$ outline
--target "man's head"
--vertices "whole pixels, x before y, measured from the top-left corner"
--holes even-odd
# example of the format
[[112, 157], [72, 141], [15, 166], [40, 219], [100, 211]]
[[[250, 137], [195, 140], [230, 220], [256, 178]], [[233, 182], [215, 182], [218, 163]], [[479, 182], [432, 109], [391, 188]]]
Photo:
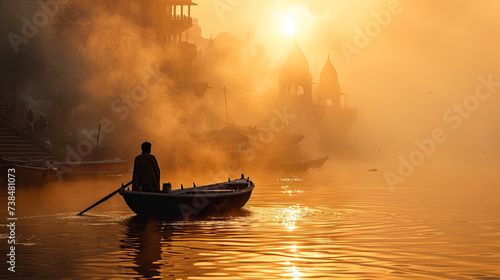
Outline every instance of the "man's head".
[[145, 143], [142, 143], [141, 148], [143, 154], [150, 154], [151, 152], [151, 143], [147, 142], [143, 142]]

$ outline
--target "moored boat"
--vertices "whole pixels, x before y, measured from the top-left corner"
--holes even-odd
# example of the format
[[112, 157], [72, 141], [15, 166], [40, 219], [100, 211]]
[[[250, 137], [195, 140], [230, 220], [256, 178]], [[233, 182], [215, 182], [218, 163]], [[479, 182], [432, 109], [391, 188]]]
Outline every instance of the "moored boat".
[[3, 156], [1, 157], [0, 158], [0, 164], [5, 165], [12, 164], [23, 165], [27, 165], [37, 167], [41, 167], [49, 165], [53, 165], [51, 164], [53, 163], [46, 158], [38, 158], [18, 157], [11, 157]]
[[282, 170], [286, 172], [306, 172], [310, 168], [321, 168], [329, 158], [329, 156], [322, 157], [277, 157], [271, 160], [271, 164], [278, 166]]
[[14, 169], [14, 172], [9, 172], [9, 174], [13, 174], [15, 179], [16, 185], [23, 186], [34, 186], [47, 184], [53, 180], [57, 172], [57, 168], [52, 165], [52, 163], [47, 160], [19, 160], [3, 158], [2, 159], [3, 164], [0, 167], [3, 179], [6, 179], [7, 174], [9, 169]]
[[120, 175], [127, 172], [127, 161], [118, 157], [117, 159], [105, 160], [94, 161], [66, 162], [54, 162], [55, 166], [59, 168], [59, 174], [65, 177], [92, 176], [115, 176]]
[[186, 219], [195, 216], [227, 212], [233, 210], [239, 209], [244, 206], [249, 199], [255, 186], [251, 180], [242, 176], [240, 179], [208, 185], [171, 190], [168, 184], [164, 184], [164, 191], [157, 193], [125, 190], [123, 187], [119, 192], [123, 197], [128, 206], [139, 216], [166, 217], [178, 217]]
[[298, 172], [300, 173], [305, 172], [309, 169], [310, 165], [309, 162], [305, 161], [291, 161], [279, 160], [281, 161], [276, 161], [275, 163], [282, 171], [289, 172], [293, 173]]
[[321, 157], [296, 157], [295, 159], [299, 161], [308, 162], [309, 164], [309, 168], [321, 168], [329, 158], [329, 156], [325, 156]]

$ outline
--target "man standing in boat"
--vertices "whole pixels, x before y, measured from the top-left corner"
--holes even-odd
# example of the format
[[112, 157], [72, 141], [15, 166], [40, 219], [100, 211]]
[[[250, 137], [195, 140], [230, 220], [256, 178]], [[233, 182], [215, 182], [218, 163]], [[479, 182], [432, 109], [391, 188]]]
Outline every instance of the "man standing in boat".
[[132, 191], [155, 192], [160, 192], [160, 170], [155, 156], [151, 154], [151, 143], [145, 141], [141, 146], [142, 154], [137, 156], [134, 162], [134, 166], [132, 184]]

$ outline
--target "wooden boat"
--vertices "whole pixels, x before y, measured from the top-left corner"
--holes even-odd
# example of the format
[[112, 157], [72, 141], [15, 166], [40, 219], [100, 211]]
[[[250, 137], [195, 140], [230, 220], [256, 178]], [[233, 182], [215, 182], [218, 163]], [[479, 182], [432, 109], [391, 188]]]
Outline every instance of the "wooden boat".
[[113, 176], [120, 175], [127, 172], [127, 168], [126, 167], [127, 161], [123, 159], [118, 158], [116, 159], [108, 160], [92, 161], [70, 162], [54, 162], [55, 166], [59, 168], [60, 174], [66, 177], [69, 176], [77, 177], [78, 176], [95, 176], [93, 175]]
[[52, 165], [52, 163], [46, 158], [38, 158], [18, 157], [11, 157], [3, 156], [1, 157], [0, 158], [0, 164], [5, 165], [12, 164], [23, 165], [27, 165], [37, 167], [41, 167], [47, 165], [47, 164]]
[[329, 156], [322, 157], [278, 157], [271, 159], [271, 163], [276, 166], [277, 166], [282, 170], [286, 172], [306, 172], [310, 168], [318, 168], [322, 167], [329, 158]]
[[296, 157], [295, 159], [299, 161], [309, 162], [309, 168], [321, 168], [329, 158], [329, 156], [325, 156], [323, 157]]
[[53, 164], [46, 160], [28, 160], [24, 161], [22, 160], [11, 162], [8, 161], [11, 159], [2, 158], [3, 163], [0, 168], [2, 175], [2, 179], [7, 180], [7, 171], [10, 169], [15, 169], [15, 173], [12, 174], [16, 176], [15, 177], [16, 185], [23, 186], [34, 186], [47, 184], [53, 180], [57, 172], [57, 168], [52, 165]]
[[123, 188], [119, 192], [123, 197], [128, 206], [139, 216], [166, 217], [180, 217], [186, 219], [196, 216], [225, 212], [238, 209], [244, 206], [249, 199], [254, 188], [254, 184], [249, 178], [245, 179], [243, 175], [240, 179], [214, 184], [182, 189], [171, 190], [168, 184], [164, 184], [162, 192], [158, 193], [134, 191], [127, 190]]
[[280, 160], [275, 163], [280, 169], [286, 172], [294, 173], [296, 172], [300, 173], [305, 172], [309, 169], [310, 165], [309, 162], [305, 161], [290, 161]]

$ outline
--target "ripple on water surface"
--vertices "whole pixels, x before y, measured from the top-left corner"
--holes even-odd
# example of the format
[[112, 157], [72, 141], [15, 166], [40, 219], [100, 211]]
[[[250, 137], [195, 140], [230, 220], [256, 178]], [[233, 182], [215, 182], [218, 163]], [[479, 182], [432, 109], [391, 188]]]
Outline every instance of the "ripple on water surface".
[[[243, 210], [230, 215], [187, 221], [166, 221], [159, 219], [139, 219], [127, 207], [119, 195], [79, 217], [75, 214], [116, 188], [103, 190], [101, 185], [73, 184], [70, 192], [65, 184], [48, 185], [31, 192], [20, 192], [18, 199], [26, 203], [16, 229], [18, 262], [16, 276], [6, 275], [12, 279], [138, 279], [353, 279], [500, 279], [500, 216], [500, 199], [497, 188], [486, 186], [469, 191], [454, 184], [434, 183], [416, 178], [394, 190], [387, 186], [381, 173], [367, 171], [368, 167], [349, 164], [333, 164], [304, 174], [255, 180], [256, 187], [250, 200]], [[0, 239], [4, 241], [9, 236], [1, 232]], [[2, 242], [0, 249], [4, 251], [6, 243]]]

